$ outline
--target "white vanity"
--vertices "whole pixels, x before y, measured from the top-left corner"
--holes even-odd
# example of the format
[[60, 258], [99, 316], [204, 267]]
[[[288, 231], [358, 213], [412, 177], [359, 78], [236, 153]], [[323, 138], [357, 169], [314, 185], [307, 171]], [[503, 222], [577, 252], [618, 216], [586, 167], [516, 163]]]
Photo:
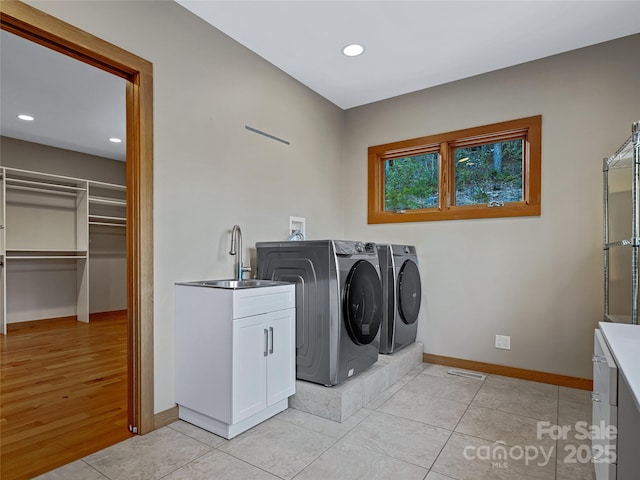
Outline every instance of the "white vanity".
[[257, 280], [223, 280], [179, 283], [175, 286], [175, 344], [176, 366], [175, 393], [179, 411], [179, 418], [228, 439], [232, 438], [287, 408], [289, 396], [295, 394], [295, 285], [286, 283]]
[[[635, 325], [601, 322], [595, 333], [593, 362], [594, 366], [593, 371], [594, 390], [592, 394], [593, 404], [593, 425], [598, 427], [592, 443], [596, 480], [637, 480], [640, 476], [640, 326]], [[617, 434], [610, 435], [607, 429], [609, 425], [616, 427]]]

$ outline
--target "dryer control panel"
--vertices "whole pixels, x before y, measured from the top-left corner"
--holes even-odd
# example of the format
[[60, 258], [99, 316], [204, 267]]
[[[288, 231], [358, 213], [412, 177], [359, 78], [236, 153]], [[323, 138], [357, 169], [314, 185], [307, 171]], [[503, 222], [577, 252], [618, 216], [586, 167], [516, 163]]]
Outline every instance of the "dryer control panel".
[[338, 255], [377, 254], [376, 244], [371, 242], [351, 241], [341, 241], [337, 240], [332, 243], [334, 243], [335, 253]]

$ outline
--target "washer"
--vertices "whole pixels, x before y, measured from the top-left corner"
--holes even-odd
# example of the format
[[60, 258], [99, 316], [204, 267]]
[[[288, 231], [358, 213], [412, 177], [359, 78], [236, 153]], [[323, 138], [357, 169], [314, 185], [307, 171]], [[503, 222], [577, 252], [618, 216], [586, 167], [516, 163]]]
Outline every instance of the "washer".
[[379, 328], [382, 321], [382, 286], [380, 277], [376, 244], [351, 241], [326, 240], [310, 241], [260, 242], [256, 244], [258, 278], [296, 283], [296, 374], [299, 379], [330, 386], [336, 385], [366, 369], [377, 361]]
[[384, 313], [379, 336], [379, 352], [383, 354], [390, 354], [412, 343], [416, 340], [418, 321], [418, 316], [421, 304], [421, 281], [417, 263], [417, 256], [415, 247], [406, 245], [378, 244], [377, 248], [380, 266], [384, 299], [383, 304]]

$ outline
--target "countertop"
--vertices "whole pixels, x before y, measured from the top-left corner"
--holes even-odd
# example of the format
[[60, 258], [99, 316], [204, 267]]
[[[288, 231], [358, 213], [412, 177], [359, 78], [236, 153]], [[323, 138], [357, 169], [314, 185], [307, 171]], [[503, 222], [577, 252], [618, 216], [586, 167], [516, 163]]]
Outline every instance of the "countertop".
[[619, 370], [625, 378], [636, 403], [636, 407], [640, 410], [640, 325], [634, 325], [603, 322], [599, 322], [599, 327], [606, 341], [615, 360]]

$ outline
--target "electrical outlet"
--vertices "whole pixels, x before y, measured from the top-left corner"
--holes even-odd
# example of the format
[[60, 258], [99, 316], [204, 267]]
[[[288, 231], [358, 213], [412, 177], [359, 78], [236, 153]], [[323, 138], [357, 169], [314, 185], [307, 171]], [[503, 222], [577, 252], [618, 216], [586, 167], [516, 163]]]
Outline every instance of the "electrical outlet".
[[510, 336], [498, 335], [496, 335], [495, 340], [495, 348], [501, 349], [510, 350]]

